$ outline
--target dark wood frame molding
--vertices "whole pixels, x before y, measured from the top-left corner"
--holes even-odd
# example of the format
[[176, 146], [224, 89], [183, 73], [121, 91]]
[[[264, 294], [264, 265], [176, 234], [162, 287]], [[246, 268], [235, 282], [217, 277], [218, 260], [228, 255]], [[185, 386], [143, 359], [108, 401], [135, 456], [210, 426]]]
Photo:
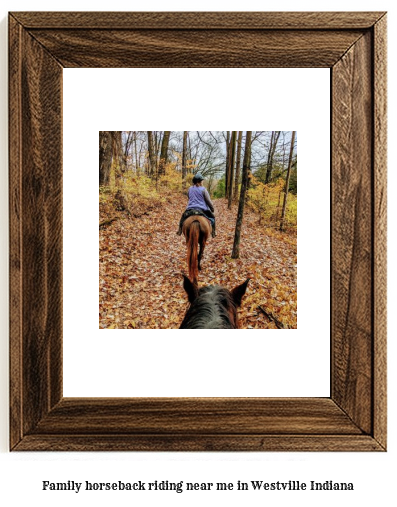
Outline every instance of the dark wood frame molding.
[[[9, 14], [10, 230], [10, 449], [21, 451], [55, 450], [60, 451], [138, 450], [147, 451], [384, 451], [386, 447], [386, 14], [380, 12], [358, 13], [128, 13], [15, 12]], [[332, 217], [331, 398], [95, 398], [62, 398], [62, 71], [64, 67], [327, 67], [331, 69], [332, 149]]]

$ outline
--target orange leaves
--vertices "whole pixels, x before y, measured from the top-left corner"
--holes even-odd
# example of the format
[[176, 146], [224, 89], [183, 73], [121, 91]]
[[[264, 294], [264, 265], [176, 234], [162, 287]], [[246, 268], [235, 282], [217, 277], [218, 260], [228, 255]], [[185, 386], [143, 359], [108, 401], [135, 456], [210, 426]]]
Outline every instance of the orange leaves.
[[[156, 207], [146, 207], [146, 212], [137, 218], [124, 216], [100, 231], [99, 296], [100, 305], [99, 325], [100, 329], [178, 329], [188, 306], [187, 298], [182, 286], [182, 272], [187, 272], [185, 239], [176, 235], [180, 216], [186, 205], [186, 197], [167, 189], [167, 200], [157, 203]], [[228, 209], [225, 199], [219, 199], [214, 202], [217, 221], [217, 237], [208, 241], [202, 261], [202, 270], [199, 275], [199, 285], [220, 284], [230, 289], [243, 282], [247, 277], [251, 279], [239, 313], [240, 328], [253, 329], [276, 329], [275, 323], [259, 310], [259, 305], [288, 327], [296, 327], [297, 302], [296, 293], [296, 236], [277, 233], [272, 235], [258, 224], [258, 216], [251, 210], [246, 208], [241, 238], [240, 259], [231, 259], [237, 208]]]

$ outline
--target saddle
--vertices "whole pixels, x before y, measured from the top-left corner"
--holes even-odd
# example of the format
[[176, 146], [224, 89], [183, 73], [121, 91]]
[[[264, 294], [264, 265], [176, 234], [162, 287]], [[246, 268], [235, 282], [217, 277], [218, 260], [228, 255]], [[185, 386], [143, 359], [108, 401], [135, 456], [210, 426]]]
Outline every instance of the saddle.
[[212, 226], [213, 224], [213, 220], [204, 213], [201, 209], [196, 208], [192, 208], [187, 210], [182, 214], [181, 221], [181, 226], [185, 220], [191, 216], [197, 215], [205, 217], [211, 224]]
[[196, 208], [192, 208], [187, 210], [182, 214], [177, 233], [178, 236], [182, 235], [182, 227], [185, 220], [190, 217], [195, 215], [202, 216], [207, 219], [210, 223], [212, 227], [212, 237], [216, 237], [215, 228], [215, 220], [212, 218], [206, 215], [203, 210]]

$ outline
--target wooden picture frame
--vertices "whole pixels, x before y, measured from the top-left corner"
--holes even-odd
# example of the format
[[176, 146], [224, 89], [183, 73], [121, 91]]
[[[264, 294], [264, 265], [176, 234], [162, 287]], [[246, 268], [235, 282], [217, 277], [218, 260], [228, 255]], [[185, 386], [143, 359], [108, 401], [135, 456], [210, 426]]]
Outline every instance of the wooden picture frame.
[[[384, 451], [386, 447], [386, 14], [381, 12], [355, 13], [171, 13], [15, 12], [9, 14], [10, 231], [10, 449], [18, 451], [336, 451]], [[327, 67], [331, 69], [331, 168], [331, 265], [331, 396], [327, 398], [62, 398], [62, 69], [66, 67]]]

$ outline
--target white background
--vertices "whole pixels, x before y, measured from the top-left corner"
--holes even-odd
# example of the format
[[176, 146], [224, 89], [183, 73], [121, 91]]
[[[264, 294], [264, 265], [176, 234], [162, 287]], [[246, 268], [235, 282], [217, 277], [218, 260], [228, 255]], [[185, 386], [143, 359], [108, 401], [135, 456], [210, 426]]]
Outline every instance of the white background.
[[[330, 173], [329, 169], [330, 95], [330, 69], [65, 69], [63, 74], [64, 90], [64, 341], [64, 396], [218, 396], [284, 397], [293, 396], [329, 396], [330, 356], [329, 328], [330, 286]], [[189, 125], [197, 130], [223, 130], [234, 127], [256, 126], [256, 130], [298, 130], [299, 184], [298, 215], [298, 330], [241, 330], [237, 332], [210, 330], [205, 333], [188, 330], [98, 330], [98, 198], [96, 185], [98, 166], [98, 130], [127, 130], [127, 125], [137, 130], [162, 130], [156, 126], [167, 126], [176, 131]], [[102, 101], [116, 81], [119, 92], [109, 101]], [[160, 83], [167, 101], [163, 101], [152, 83]], [[249, 94], [238, 93], [247, 82], [252, 90]], [[240, 273], [241, 282], [248, 277], [246, 273]], [[175, 211], [175, 225], [179, 218]], [[294, 93], [289, 93], [293, 82]]]
[[[0, 390], [0, 498], [4, 505], [57, 505], [62, 506], [95, 504], [100, 507], [116, 501], [118, 506], [167, 504], [218, 505], [222, 500], [236, 505], [244, 502], [253, 505], [289, 505], [293, 502], [307, 506], [334, 505], [349, 506], [358, 502], [364, 507], [379, 504], [390, 506], [395, 504], [395, 471], [397, 463], [396, 415], [395, 326], [390, 317], [389, 328], [389, 435], [388, 453], [236, 453], [232, 454], [198, 453], [122, 453], [41, 453], [20, 454], [8, 452], [8, 348], [7, 329], [8, 323], [7, 212], [7, 76], [6, 72], [7, 52], [6, 42], [7, 38], [6, 10], [54, 10], [54, 3], [47, 1], [28, 2], [5, 0], [0, 26], [1, 40], [1, 123], [0, 151], [1, 155], [0, 186], [1, 246], [0, 254], [1, 278], [1, 307], [0, 369], [1, 373]], [[212, 492], [147, 494], [143, 493], [49, 493], [41, 491], [41, 480], [60, 482], [71, 480], [80, 481], [135, 481], [140, 479], [146, 482], [156, 480], [207, 482], [227, 482], [259, 480], [274, 481], [300, 480], [305, 482], [328, 480], [354, 482], [355, 491], [351, 493], [325, 492], [320, 493]], [[95, 10], [198, 10], [298, 10], [317, 10], [320, 3], [301, 0], [300, 4], [290, 1], [268, 2], [247, 0], [244, 4], [218, 1], [187, 2], [169, 1], [126, 2], [120, 1], [90, 3], [84, 0], [70, 2], [55, 5], [62, 10], [92, 10], [91, 4]], [[321, 10], [389, 10], [389, 48], [396, 47], [396, 19], [397, 9], [393, 1], [373, 2], [344, 1], [321, 2]], [[392, 190], [396, 184], [394, 172], [390, 170], [389, 181], [390, 204], [389, 209], [389, 259], [396, 259], [396, 245], [393, 232], [393, 220], [396, 215], [396, 208], [392, 198]], [[389, 69], [389, 111], [396, 111], [395, 92], [395, 56], [390, 50]], [[396, 282], [395, 266], [389, 263], [389, 304], [391, 317], [396, 294], [392, 284]], [[390, 146], [396, 137], [396, 120], [394, 112], [389, 121]]]

